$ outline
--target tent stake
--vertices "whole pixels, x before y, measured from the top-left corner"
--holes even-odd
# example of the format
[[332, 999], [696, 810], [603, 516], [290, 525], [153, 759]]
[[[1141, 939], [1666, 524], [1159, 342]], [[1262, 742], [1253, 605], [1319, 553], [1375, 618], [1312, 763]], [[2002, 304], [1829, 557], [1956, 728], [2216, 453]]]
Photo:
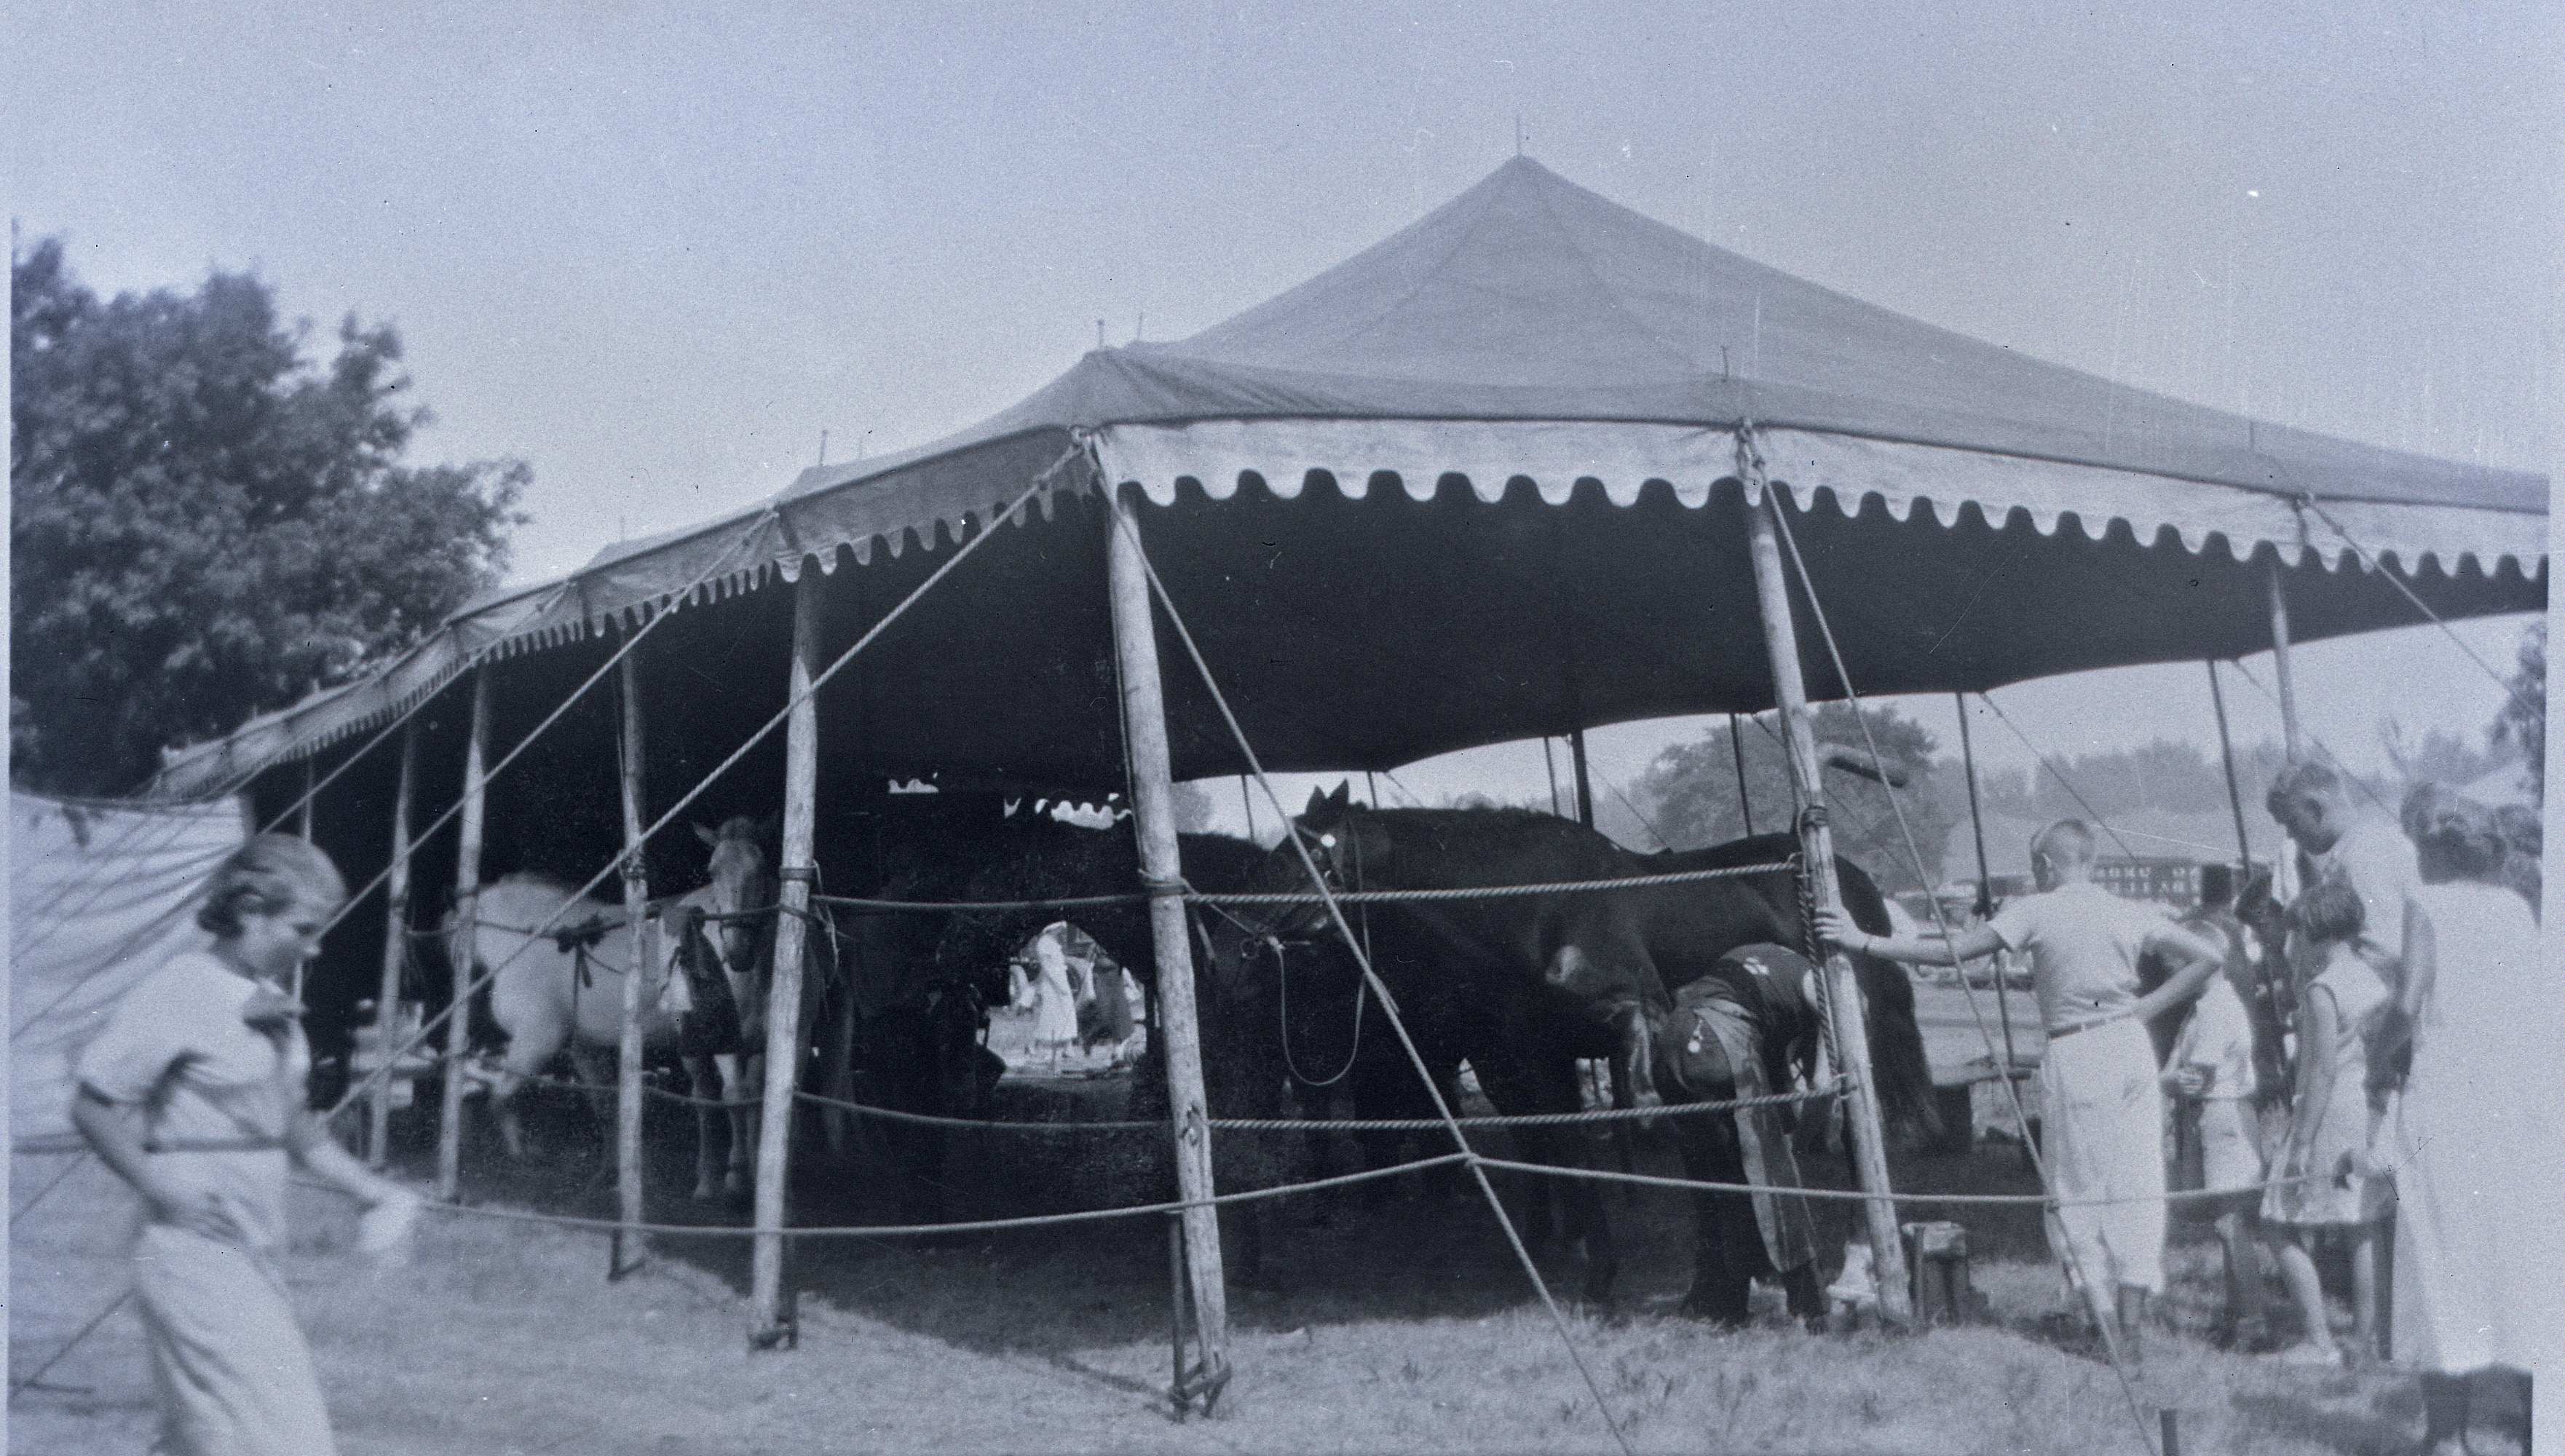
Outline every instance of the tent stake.
[[[1143, 884], [1152, 892], [1149, 907], [1158, 986], [1156, 1036], [1163, 1036], [1179, 1192], [1186, 1201], [1211, 1198], [1214, 1184], [1191, 952], [1173, 812], [1170, 754], [1154, 620], [1135, 514], [1123, 493], [1108, 486], [1107, 571], [1112, 625], [1120, 671], [1124, 736], [1131, 767], [1131, 794]], [[1182, 1210], [1183, 1240], [1205, 1390], [1216, 1392], [1229, 1370], [1225, 1288], [1217, 1210], [1205, 1203]]]
[[[642, 1102], [642, 1020], [645, 972], [655, 963], [655, 921], [648, 916], [648, 880], [642, 830], [645, 822], [644, 742], [637, 648], [618, 664], [620, 795], [624, 845], [622, 891], [625, 923], [630, 930], [633, 961], [624, 975], [618, 1048], [615, 1157], [619, 1215], [625, 1225], [638, 1225], [643, 1217]], [[619, 1279], [625, 1271], [620, 1258], [621, 1230], [617, 1230], [617, 1252], [609, 1278]], [[634, 1247], [647, 1247], [635, 1232]]]
[[801, 1071], [801, 1007], [814, 855], [818, 724], [816, 698], [810, 690], [817, 669], [820, 592], [824, 578], [816, 559], [805, 558], [796, 587], [788, 700], [785, 796], [779, 870], [782, 875], [768, 1006], [761, 1133], [756, 1160], [751, 1340], [753, 1348], [792, 1347], [795, 1331], [783, 1290], [787, 1181], [796, 1092]]
[[[1796, 785], [1805, 806], [1797, 818], [1801, 851], [1818, 909], [1839, 907], [1841, 899], [1793, 618], [1773, 523], [1778, 504], [1757, 463], [1749, 465], [1749, 485], [1760, 487], [1761, 502], [1749, 504], [1749, 546], [1759, 612], [1779, 710], [1778, 717]], [[1888, 1172], [1880, 1108], [1871, 1071], [1866, 1013], [1850, 958], [1838, 949], [1824, 956], [1829, 985], [1828, 1014], [1839, 1073], [1847, 1083], [1854, 1169], [1861, 1190], [1870, 1196], [1864, 1203], [1882, 1318], [1900, 1329], [1912, 1324], [1906, 1264]], [[1751, 461], [1752, 446], [1741, 437], [1740, 455]]]
[[[410, 864], [409, 823], [417, 760], [417, 724], [414, 718], [403, 728], [396, 793], [392, 818], [392, 855], [388, 881], [384, 944], [374, 1023], [377, 1055], [387, 1060], [395, 1047], [396, 1011], [400, 1003], [401, 974], [408, 955]], [[369, 1099], [367, 1162], [380, 1168], [386, 1160], [393, 1078], [386, 1070], [373, 1088]]]
[[[473, 944], [485, 824], [487, 763], [491, 716], [490, 666], [485, 663], [474, 669], [458, 844], [453, 942], [449, 949], [452, 994], [460, 995], [473, 971], [468, 947]], [[471, 1016], [468, 998], [448, 1016], [440, 1110], [436, 1197], [445, 1202], [457, 1198], [465, 1064], [470, 1046]]]
[[[1993, 910], [1990, 869], [1983, 832], [1978, 778], [1974, 762], [1973, 743], [1964, 693], [1955, 692], [1954, 697], [1959, 717], [1965, 776], [1979, 871], [1979, 888], [1974, 910], [1982, 922], [1992, 918]], [[1994, 979], [2005, 1061], [2003, 1076], [2012, 1078], [2017, 1062], [2002, 963], [1999, 957], [1995, 961]]]

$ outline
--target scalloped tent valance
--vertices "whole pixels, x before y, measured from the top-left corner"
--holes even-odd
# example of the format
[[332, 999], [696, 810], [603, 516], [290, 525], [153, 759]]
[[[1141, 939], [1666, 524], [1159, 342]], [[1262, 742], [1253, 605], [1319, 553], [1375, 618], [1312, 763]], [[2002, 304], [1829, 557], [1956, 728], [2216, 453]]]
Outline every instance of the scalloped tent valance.
[[[1983, 686], [2077, 668], [2252, 651], [2260, 613], [2238, 564], [2267, 551], [2313, 594], [2297, 624], [2307, 638], [2409, 623], [2418, 615], [2380, 564], [2447, 616], [2532, 609], [2544, 604], [2547, 481], [2331, 439], [2151, 394], [1926, 325], [1782, 274], [1642, 217], [1517, 157], [1439, 210], [1342, 265], [1187, 341], [1097, 351], [1012, 409], [946, 440], [861, 464], [809, 471], [771, 502], [697, 528], [611, 548], [566, 580], [476, 605], [384, 672], [174, 757], [159, 781], [165, 793], [199, 793], [378, 724], [478, 660], [555, 648], [650, 613], [709, 606], [847, 553], [871, 575], [947, 551], [1040, 481], [1027, 531], [1056, 533], [1059, 498], [1133, 482], [1160, 506], [1161, 569], [1212, 637], [1241, 643], [1275, 630], [1326, 655], [1320, 624], [1381, 661], [1455, 652], [1510, 650], [1483, 626], [1579, 572], [1564, 633], [1586, 658], [1559, 682], [1507, 686], [1504, 663], [1469, 666], [1471, 713], [1397, 713], [1398, 677], [1294, 667], [1242, 687], [1299, 747], [1276, 762], [1343, 768], [1653, 713], [1764, 706], [1770, 686], [1750, 654], [1707, 664], [1680, 639], [1732, 610], [1715, 577], [1743, 432], [1799, 512], [1820, 594], [1842, 604], [1855, 680], [1865, 691]], [[1027, 750], [990, 720], [990, 706], [1040, 692], [1087, 642], [1052, 649], [977, 644], [922, 667], [916, 693], [965, 697], [938, 746], [954, 762], [1023, 766]], [[967, 571], [937, 589], [960, 602], [944, 622], [1011, 621], [1016, 599], [976, 596]], [[1216, 740], [1177, 725], [1195, 773], [1231, 769]], [[2011, 595], [1984, 602], [1972, 573], [2004, 572]], [[1191, 575], [1167, 550], [1224, 566]], [[1691, 556], [1666, 555], [1668, 531], [1692, 540]], [[1401, 500], [1380, 500], [1372, 482], [1392, 476]], [[1343, 581], [1355, 560], [1384, 580]], [[1078, 772], [1112, 778], [1110, 755]]]

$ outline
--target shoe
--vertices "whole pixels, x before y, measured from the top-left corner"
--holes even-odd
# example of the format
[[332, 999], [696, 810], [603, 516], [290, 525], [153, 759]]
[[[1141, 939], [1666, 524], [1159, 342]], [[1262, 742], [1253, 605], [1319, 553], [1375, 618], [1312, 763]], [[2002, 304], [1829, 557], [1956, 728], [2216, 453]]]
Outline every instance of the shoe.
[[2280, 1365], [2312, 1368], [2341, 1369], [2344, 1362], [2341, 1349], [2329, 1341], [2322, 1342], [2310, 1340], [2292, 1345], [2274, 1352], [2267, 1357]]

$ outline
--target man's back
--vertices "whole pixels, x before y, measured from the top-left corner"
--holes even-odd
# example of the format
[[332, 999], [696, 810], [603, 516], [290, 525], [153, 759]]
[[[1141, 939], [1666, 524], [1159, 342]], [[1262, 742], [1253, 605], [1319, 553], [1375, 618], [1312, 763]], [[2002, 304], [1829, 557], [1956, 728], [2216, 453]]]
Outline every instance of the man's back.
[[2053, 1032], [2126, 1011], [2141, 993], [2138, 965], [2150, 932], [2165, 922], [2153, 908], [2117, 897], [2086, 880], [2041, 893], [2015, 897], [2002, 907], [1988, 925], [2007, 947], [2031, 955], [2034, 991], [2045, 1027]]

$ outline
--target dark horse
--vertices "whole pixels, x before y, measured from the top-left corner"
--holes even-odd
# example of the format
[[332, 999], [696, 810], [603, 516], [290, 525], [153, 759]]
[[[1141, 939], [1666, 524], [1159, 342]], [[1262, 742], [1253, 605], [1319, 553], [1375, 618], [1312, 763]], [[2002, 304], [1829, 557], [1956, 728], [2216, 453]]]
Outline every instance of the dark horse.
[[[1661, 1045], [1691, 1041], [1677, 1007], [1685, 990], [1706, 979], [1734, 982], [1740, 973], [1728, 955], [1744, 946], [1806, 947], [1794, 875], [1785, 868], [1750, 876], [1641, 889], [1370, 906], [1358, 928], [1430, 1071], [1466, 1059], [1499, 1110], [1515, 1115], [1572, 1111], [1582, 1105], [1574, 1064], [1581, 1058], [1609, 1058], [1628, 1092], [1709, 1099], [1724, 1095], [1656, 1066]], [[1796, 847], [1782, 835], [1686, 854], [1639, 855], [1565, 820], [1514, 810], [1375, 810], [1350, 804], [1344, 790], [1313, 797], [1293, 831], [1336, 889], [1424, 889], [1577, 881], [1782, 861]], [[1924, 1129], [1935, 1124], [1929, 1078], [1905, 973], [1891, 962], [1854, 958], [1871, 1020], [1870, 1057], [1889, 1117]], [[1726, 1201], [1705, 1198], [1691, 1310], [1723, 1319], [1743, 1318], [1746, 1282], [1757, 1271], [1737, 1255], [1752, 1241], [1721, 1235], [1735, 1211]], [[1585, 1246], [1587, 1299], [1606, 1301], [1619, 1263], [1593, 1182], [1562, 1179], [1569, 1234]], [[1243, 974], [1259, 945], [1302, 947], [1315, 982], [1334, 931], [1314, 905], [1270, 918], [1271, 935], [1234, 938]], [[1697, 1174], [1745, 1182], [1737, 1136], [1710, 1130], [1730, 1118], [1673, 1118]], [[1515, 1138], [1533, 1162], [1584, 1167], [1591, 1144], [1570, 1128], [1521, 1127]], [[1759, 1049], [1767, 1037], [1807, 1044], [1810, 1020], [1781, 1006], [1732, 994], [1726, 1002], [1748, 1002]], [[1875, 886], [1856, 866], [1838, 860], [1846, 901], [1857, 920], [1884, 933], [1889, 923]], [[1273, 888], [1306, 880], [1287, 842], [1271, 855], [1264, 879]], [[1778, 1269], [1802, 1314], [1813, 1314], [1814, 1282], [1802, 1270]], [[1763, 1240], [1766, 1249], [1797, 1250], [1803, 1241]]]
[[[952, 897], [973, 902], [1034, 902], [1024, 909], [957, 912], [948, 918], [934, 956], [940, 979], [972, 982], [995, 1001], [1009, 957], [1049, 922], [1067, 917], [1110, 957], [1138, 977], [1148, 1002], [1151, 1036], [1134, 1075], [1129, 1116], [1144, 1120], [1167, 1116], [1157, 958], [1145, 902], [1060, 908], [1043, 901], [1136, 893], [1142, 886], [1136, 838], [1128, 819], [1098, 831], [1037, 818], [1010, 836], [1008, 851], [985, 860]], [[1199, 927], [1192, 948], [1206, 1099], [1216, 1117], [1272, 1117], [1281, 1111], [1284, 1076], [1280, 1044], [1260, 1002], [1240, 1000], [1241, 988], [1219, 979]], [[1261, 870], [1265, 852], [1249, 842], [1218, 835], [1181, 835], [1177, 846], [1186, 883], [1203, 892], [1244, 890]], [[1269, 1134], [1215, 1137], [1215, 1180], [1224, 1191], [1279, 1182], [1286, 1155]], [[1233, 1235], [1232, 1262], [1244, 1283], [1262, 1278], [1262, 1220], [1244, 1210], [1223, 1222]]]

